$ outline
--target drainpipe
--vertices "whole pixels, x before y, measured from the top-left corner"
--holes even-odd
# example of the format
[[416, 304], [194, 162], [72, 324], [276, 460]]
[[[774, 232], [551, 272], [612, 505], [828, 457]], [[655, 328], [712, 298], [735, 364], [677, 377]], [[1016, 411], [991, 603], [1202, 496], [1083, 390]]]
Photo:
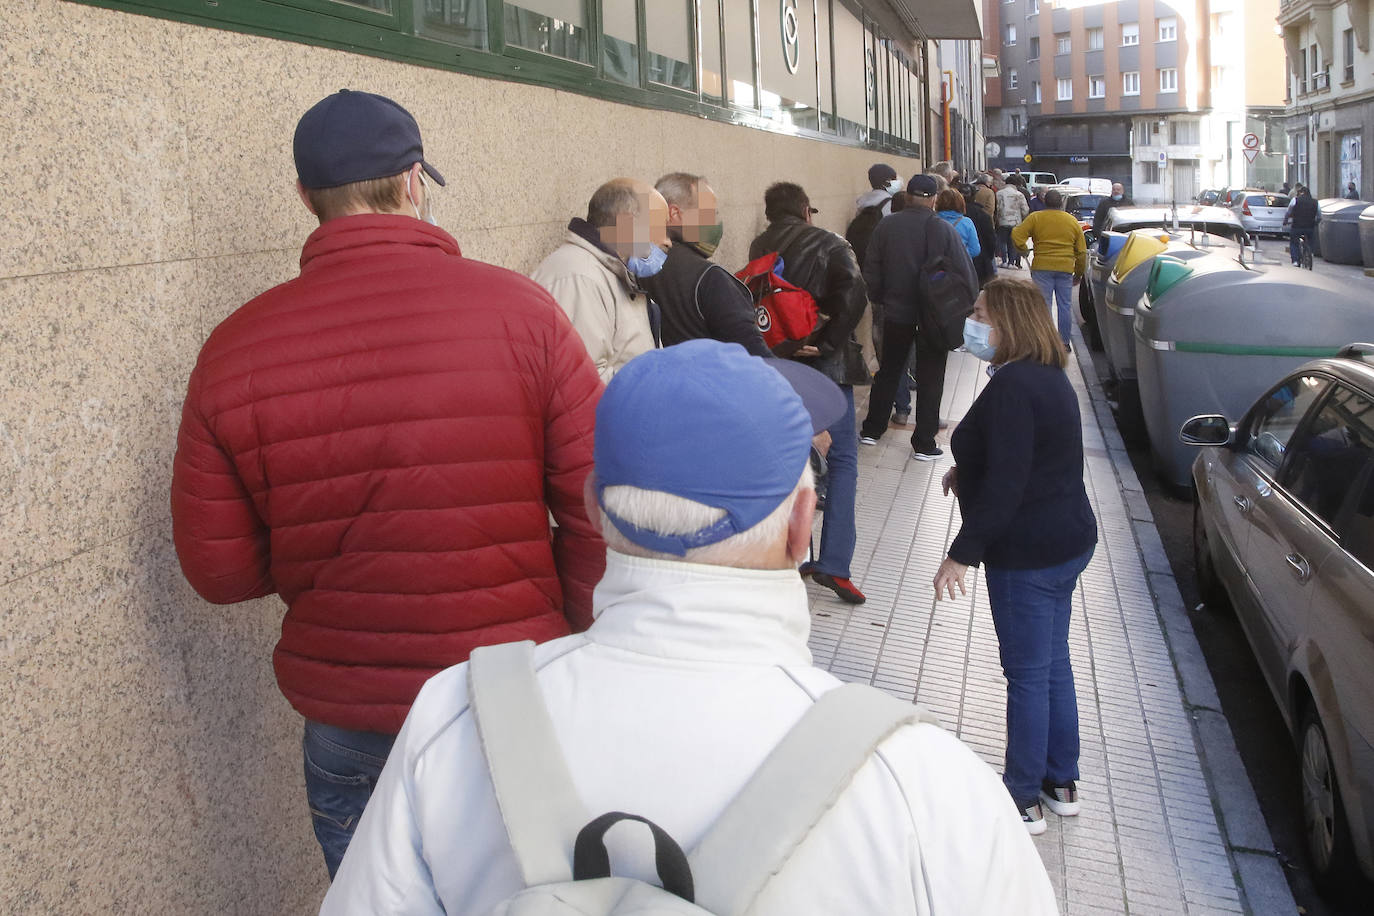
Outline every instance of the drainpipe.
[[953, 85], [953, 71], [948, 69], [942, 71], [946, 78], [942, 83], [941, 92], [943, 115], [943, 137], [944, 159], [952, 162], [951, 116], [950, 107]]

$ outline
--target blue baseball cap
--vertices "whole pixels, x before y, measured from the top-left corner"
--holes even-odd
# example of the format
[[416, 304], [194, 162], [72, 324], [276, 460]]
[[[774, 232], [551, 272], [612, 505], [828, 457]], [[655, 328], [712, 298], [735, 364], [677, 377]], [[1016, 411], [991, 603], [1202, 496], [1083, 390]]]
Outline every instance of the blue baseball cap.
[[[751, 356], [741, 345], [702, 339], [644, 353], [623, 366], [608, 385], [598, 406], [595, 442], [596, 495], [603, 513], [625, 538], [645, 549], [681, 556], [690, 549], [715, 543], [754, 527], [776, 509], [794, 491], [807, 463], [813, 436], [833, 424], [849, 406], [833, 381], [801, 363]], [[669, 493], [726, 511], [724, 518], [698, 531], [684, 534], [662, 534], [633, 524], [605, 510], [604, 491], [615, 485]]]
[[933, 176], [925, 174], [916, 174], [909, 180], [907, 188], [909, 194], [919, 197], [932, 197], [937, 195], [939, 188], [938, 182]]
[[430, 177], [439, 185], [446, 185], [443, 176], [425, 160], [418, 123], [408, 111], [393, 100], [370, 93], [343, 89], [317, 103], [300, 118], [294, 135], [293, 153], [299, 181], [307, 189], [329, 188], [360, 181], [397, 175], [419, 162]]

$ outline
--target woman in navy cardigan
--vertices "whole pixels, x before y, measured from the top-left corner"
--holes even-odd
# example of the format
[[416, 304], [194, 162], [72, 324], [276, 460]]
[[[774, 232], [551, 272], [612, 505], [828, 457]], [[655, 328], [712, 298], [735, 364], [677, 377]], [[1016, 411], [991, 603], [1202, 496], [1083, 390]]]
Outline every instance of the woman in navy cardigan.
[[1037, 288], [1025, 281], [996, 279], [988, 283], [964, 329], [967, 351], [989, 362], [991, 378], [951, 437], [955, 466], [944, 476], [944, 490], [957, 494], [963, 523], [934, 579], [937, 599], [963, 591], [967, 568], [982, 564], [1003, 669], [1008, 682], [1006, 759], [1003, 779], [1032, 835], [1046, 830], [1041, 803], [1060, 816], [1076, 815], [1079, 744], [1077, 708], [1068, 644], [1073, 593], [1097, 542], [1097, 525], [1084, 488], [1082, 430], [1077, 398], [1066, 375], [1067, 354]]

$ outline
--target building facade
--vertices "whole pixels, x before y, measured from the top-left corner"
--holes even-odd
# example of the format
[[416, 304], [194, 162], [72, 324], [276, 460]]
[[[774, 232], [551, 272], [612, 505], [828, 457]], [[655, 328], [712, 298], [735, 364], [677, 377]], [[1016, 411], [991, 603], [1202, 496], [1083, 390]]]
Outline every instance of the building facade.
[[1286, 57], [1287, 129], [1291, 153], [1289, 180], [1310, 186], [1317, 197], [1344, 196], [1351, 181], [1362, 199], [1374, 197], [1374, 176], [1361, 154], [1367, 138], [1374, 142], [1374, 56], [1370, 48], [1371, 4], [1366, 0], [1322, 2], [1315, 0], [1282, 0], [1278, 16]]
[[1137, 201], [1190, 201], [1202, 188], [1281, 183], [1283, 175], [1282, 86], [1272, 75], [1272, 62], [1280, 47], [1271, 22], [1279, 0], [984, 0], [984, 40], [987, 51], [997, 56], [999, 73], [988, 85], [988, 153], [992, 165], [1122, 181]]
[[721, 197], [725, 236], [716, 260], [732, 269], [743, 265], [750, 239], [765, 226], [761, 196], [770, 182], [793, 179], [809, 190], [820, 225], [843, 232], [874, 161], [889, 161], [905, 176], [937, 159], [932, 131], [940, 100], [934, 42], [980, 38], [976, 0], [357, 0], [22, 0], [0, 12], [0, 149], [11, 213], [0, 236], [0, 358], [7, 370], [0, 425], [0, 677], [8, 698], [0, 712], [1, 910], [8, 913], [277, 914], [315, 912], [328, 879], [312, 830], [302, 784], [301, 721], [277, 690], [270, 660], [283, 612], [276, 597], [220, 608], [203, 603], [183, 580], [171, 542], [168, 499], [171, 460], [186, 382], [206, 335], [244, 301], [298, 274], [301, 245], [316, 224], [297, 198], [290, 140], [298, 117], [319, 99], [345, 86], [391, 95], [414, 113], [447, 188], [432, 188], [436, 216], [469, 256], [525, 273], [553, 248], [599, 184], [622, 174], [652, 181], [669, 170], [705, 173]]

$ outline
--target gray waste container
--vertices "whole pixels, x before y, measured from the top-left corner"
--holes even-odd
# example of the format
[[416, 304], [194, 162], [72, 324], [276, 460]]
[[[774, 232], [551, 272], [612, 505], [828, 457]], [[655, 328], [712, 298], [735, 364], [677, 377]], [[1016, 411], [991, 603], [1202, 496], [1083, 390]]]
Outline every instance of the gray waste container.
[[1362, 256], [1362, 263], [1366, 269], [1374, 269], [1374, 204], [1361, 212], [1358, 225]]
[[1178, 265], [1189, 274], [1181, 278], [1156, 271], [1154, 292], [1148, 287], [1137, 308], [1134, 331], [1140, 400], [1156, 467], [1164, 481], [1184, 489], [1192, 485], [1190, 469], [1198, 450], [1178, 442], [1179, 429], [1188, 418], [1201, 414], [1221, 414], [1238, 421], [1254, 400], [1290, 370], [1312, 358], [1332, 355], [1352, 340], [1369, 338], [1374, 327], [1374, 306], [1329, 277], [1284, 265], [1245, 270], [1229, 259], [1207, 258]]
[[1319, 206], [1320, 220], [1317, 228], [1320, 256], [1329, 263], [1358, 265], [1362, 263], [1362, 254], [1359, 231], [1359, 219], [1362, 212], [1370, 206], [1369, 202], [1340, 199], [1329, 199], [1321, 202]]

